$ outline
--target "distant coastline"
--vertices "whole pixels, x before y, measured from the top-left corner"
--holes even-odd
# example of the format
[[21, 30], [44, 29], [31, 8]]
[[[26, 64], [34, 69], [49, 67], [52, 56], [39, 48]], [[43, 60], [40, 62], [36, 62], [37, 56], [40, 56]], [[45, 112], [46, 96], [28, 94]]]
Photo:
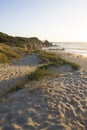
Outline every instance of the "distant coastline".
[[87, 57], [87, 42], [53, 42], [53, 44], [52, 42], [53, 46], [46, 48], [42, 48], [47, 50], [51, 50], [60, 51], [58, 50], [66, 52], [73, 54], [75, 54]]

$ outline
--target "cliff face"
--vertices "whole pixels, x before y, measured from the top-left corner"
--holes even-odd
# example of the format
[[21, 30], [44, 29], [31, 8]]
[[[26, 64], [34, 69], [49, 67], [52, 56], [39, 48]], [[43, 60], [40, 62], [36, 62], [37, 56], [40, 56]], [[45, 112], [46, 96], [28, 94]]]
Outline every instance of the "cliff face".
[[46, 40], [47, 41], [43, 42], [36, 37], [27, 38], [25, 37], [16, 37], [10, 36], [1, 32], [0, 33], [0, 43], [3, 43], [7, 45], [14, 46], [24, 47], [25, 46], [29, 49], [34, 49], [32, 50], [36, 49], [40, 49], [40, 48], [45, 46], [49, 46], [52, 44]]

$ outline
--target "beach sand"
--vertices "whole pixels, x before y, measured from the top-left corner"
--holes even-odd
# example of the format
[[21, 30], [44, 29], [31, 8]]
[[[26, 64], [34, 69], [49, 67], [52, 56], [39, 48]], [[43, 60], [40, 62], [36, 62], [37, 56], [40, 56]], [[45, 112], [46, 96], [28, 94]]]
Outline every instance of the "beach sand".
[[82, 55], [78, 55], [74, 54], [76, 55], [72, 54], [66, 54], [68, 53], [64, 54], [66, 53], [63, 54], [62, 52], [62, 57], [65, 57], [63, 58], [71, 62], [79, 64], [81, 66], [81, 70], [82, 69], [86, 71], [87, 71], [87, 57], [81, 56]]
[[[84, 60], [79, 57], [67, 54], [61, 53], [63, 57], [74, 62], [75, 62], [75, 59], [79, 58], [79, 62], [82, 67], [82, 69], [75, 71], [74, 71], [69, 67], [71, 66], [63, 66], [59, 69], [54, 72], [60, 74], [53, 77], [46, 77], [39, 81], [36, 81], [26, 84], [24, 88], [18, 91], [13, 92], [8, 94], [2, 98], [1, 97], [0, 106], [0, 130], [87, 130], [87, 73], [86, 68], [84, 68], [83, 64], [87, 62], [85, 58]], [[2, 68], [1, 66], [0, 71], [4, 70], [2, 71], [4, 72], [0, 73], [2, 78], [4, 76], [3, 82], [7, 73], [4, 74], [6, 67]], [[18, 74], [21, 66], [16, 66], [18, 70]], [[15, 77], [20, 79], [20, 74]], [[22, 75], [23, 75], [26, 74], [21, 71]], [[10, 76], [7, 81], [9, 82], [10, 78]], [[11, 74], [12, 70], [8, 72]], [[83, 60], [83, 63], [81, 63], [82, 61]], [[1, 80], [0, 85], [2, 82]], [[70, 59], [67, 58], [71, 57], [70, 58]], [[17, 71], [12, 71], [15, 72]]]
[[87, 57], [75, 54], [68, 53], [63, 51], [55, 51], [51, 50], [53, 51], [49, 50], [47, 51], [49, 52], [56, 53], [60, 55], [60, 56], [68, 61], [78, 64], [81, 66], [81, 69], [87, 71]]

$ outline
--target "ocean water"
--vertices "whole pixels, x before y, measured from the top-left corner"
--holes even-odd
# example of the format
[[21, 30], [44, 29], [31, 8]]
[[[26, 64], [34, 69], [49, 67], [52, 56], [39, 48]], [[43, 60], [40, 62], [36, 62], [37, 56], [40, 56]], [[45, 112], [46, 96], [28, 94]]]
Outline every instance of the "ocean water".
[[87, 58], [87, 43], [85, 42], [55, 42], [57, 43], [53, 43], [53, 47], [49, 47], [48, 49], [52, 49], [57, 51], [59, 49], [66, 52], [74, 54], [83, 55], [81, 56], [86, 56]]

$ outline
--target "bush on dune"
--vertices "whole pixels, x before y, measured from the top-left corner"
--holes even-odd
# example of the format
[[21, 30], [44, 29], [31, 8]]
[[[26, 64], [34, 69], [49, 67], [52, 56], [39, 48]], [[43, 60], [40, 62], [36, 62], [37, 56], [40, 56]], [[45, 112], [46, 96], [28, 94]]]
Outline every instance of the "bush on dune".
[[57, 54], [43, 51], [40, 51], [39, 54], [40, 60], [41, 58], [41, 63], [53, 65], [57, 66], [64, 65], [71, 65], [73, 69], [79, 69], [80, 66], [74, 63], [66, 61], [65, 59], [61, 58], [61, 56]]
[[50, 69], [50, 67], [59, 67], [63, 65], [70, 65], [72, 69], [77, 70], [78, 70], [80, 66], [71, 62], [69, 62], [61, 58], [59, 55], [47, 52], [43, 51], [39, 51], [37, 52], [41, 60], [42, 65], [37, 68], [34, 72], [28, 75], [28, 79], [31, 80], [38, 80], [44, 77], [45, 76], [50, 76], [51, 75], [52, 77], [53, 73]]
[[11, 62], [9, 61], [13, 58], [18, 58], [19, 56], [13, 49], [13, 48], [9, 46], [4, 44], [0, 44], [0, 63], [4, 63], [8, 62], [6, 63]]
[[31, 80], [38, 80], [44, 77], [45, 76], [49, 75], [50, 73], [51, 72], [47, 69], [43, 67], [44, 68], [39, 68], [41, 67], [38, 68], [33, 72], [29, 75], [28, 74], [28, 78], [31, 82]]
[[0, 63], [9, 63], [9, 59], [8, 58], [5, 54], [1, 53], [0, 54]]

